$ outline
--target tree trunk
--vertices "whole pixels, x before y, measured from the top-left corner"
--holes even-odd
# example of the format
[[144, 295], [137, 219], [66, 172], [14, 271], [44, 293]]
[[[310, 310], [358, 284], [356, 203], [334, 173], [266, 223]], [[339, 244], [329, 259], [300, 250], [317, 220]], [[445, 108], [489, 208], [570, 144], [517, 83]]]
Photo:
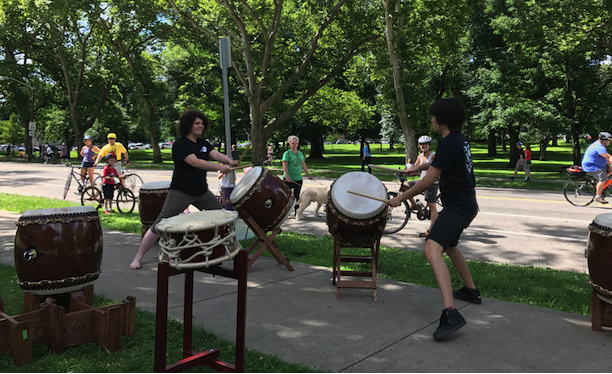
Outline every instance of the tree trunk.
[[542, 161], [547, 161], [547, 151], [548, 141], [548, 137], [545, 137], [540, 143], [540, 153], [539, 160]]
[[322, 152], [321, 132], [313, 127], [310, 134], [310, 141], [311, 145], [310, 154], [307, 159], [324, 159]]
[[[393, 17], [389, 10], [389, 0], [382, 0], [385, 13], [385, 34], [387, 42], [387, 46], [393, 75], [394, 85], [398, 107], [400, 123], [406, 144], [406, 159], [416, 160], [417, 155], [416, 132], [409, 124], [401, 78], [402, 67], [399, 58], [395, 52], [393, 24]], [[401, 25], [398, 25], [398, 29], [401, 29]]]
[[[153, 163], [157, 164], [161, 164], [162, 162], [161, 152], [158, 144], [157, 127], [157, 122], [154, 117], [154, 111], [152, 107], [151, 103], [147, 95], [143, 95], [142, 99], [143, 99], [145, 105], [146, 113], [146, 128], [149, 135], [152, 148], [153, 152]], [[144, 84], [141, 85], [144, 87]]]
[[573, 161], [574, 165], [581, 165], [581, 154], [580, 143], [579, 128], [577, 124], [572, 124], [572, 128], [571, 132], [572, 136], [572, 145]]
[[491, 130], [489, 133], [488, 140], [488, 153], [487, 153], [489, 157], [493, 157], [497, 156], [496, 147], [497, 146], [496, 141], [496, 135], [495, 130]]
[[[511, 146], [510, 151], [510, 158], [509, 162], [508, 167], [514, 169], [517, 161], [519, 158], [516, 146]], [[509, 129], [510, 141], [509, 141], [511, 145], [515, 145], [518, 141], [518, 132], [516, 128], [512, 126]]]
[[558, 139], [556, 134], [554, 134], [552, 135], [552, 139], [551, 146], [554, 147], [558, 147]]

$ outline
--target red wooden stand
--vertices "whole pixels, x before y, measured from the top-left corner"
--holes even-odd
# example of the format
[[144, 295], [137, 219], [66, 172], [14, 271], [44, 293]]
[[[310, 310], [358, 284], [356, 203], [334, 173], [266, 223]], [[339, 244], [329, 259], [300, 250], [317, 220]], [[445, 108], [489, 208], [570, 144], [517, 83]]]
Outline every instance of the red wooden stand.
[[289, 261], [285, 256], [281, 254], [273, 240], [282, 230], [280, 227], [273, 230], [269, 236], [263, 230], [247, 211], [242, 211], [240, 216], [255, 234], [257, 238], [246, 251], [250, 255], [257, 246], [262, 242], [261, 246], [248, 262], [247, 269], [249, 269], [261, 254], [267, 249], [276, 260], [280, 264], [284, 265], [290, 271], [294, 271], [294, 268], [290, 265]]
[[[154, 365], [154, 372], [181, 372], [199, 365], [206, 366], [222, 372], [244, 372], [245, 335], [246, 325], [247, 260], [247, 252], [242, 249], [234, 259], [234, 269], [230, 270], [215, 266], [208, 268], [188, 269], [180, 270], [170, 267], [168, 263], [158, 263], [158, 270], [156, 318], [156, 327]], [[202, 272], [232, 278], [238, 280], [238, 286], [235, 365], [219, 360], [220, 350], [212, 349], [205, 352], [197, 352], [192, 350], [193, 285], [194, 271]], [[184, 301], [183, 359], [166, 366], [168, 306], [169, 276], [185, 274]]]
[[[382, 226], [378, 226], [378, 238], [376, 242], [360, 246], [350, 245], [343, 243], [337, 239], [338, 225], [334, 224], [332, 228], [332, 233], [334, 237], [333, 260], [333, 282], [337, 287], [337, 300], [341, 300], [341, 288], [359, 288], [372, 289], [373, 293], [373, 300], [377, 302], [377, 269], [378, 263], [380, 242], [383, 230]], [[342, 263], [371, 263], [371, 271], [346, 271], [341, 270]], [[342, 248], [370, 248], [370, 255], [344, 255], [340, 252]], [[361, 277], [371, 277], [371, 280], [364, 281], [348, 280], [341, 280], [342, 275], [348, 276]]]

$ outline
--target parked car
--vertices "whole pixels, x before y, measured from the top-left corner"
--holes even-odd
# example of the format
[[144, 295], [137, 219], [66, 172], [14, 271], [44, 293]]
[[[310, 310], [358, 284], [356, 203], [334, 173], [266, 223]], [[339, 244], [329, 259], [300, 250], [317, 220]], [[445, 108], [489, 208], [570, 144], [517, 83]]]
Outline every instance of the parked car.
[[147, 150], [152, 148], [151, 147], [150, 144], [136, 143], [134, 143], [128, 146], [129, 150], [138, 150], [143, 149]]
[[173, 142], [161, 142], [158, 144], [160, 149], [171, 149], [173, 145]]
[[336, 142], [336, 144], [347, 144], [349, 143], [348, 140], [344, 139], [338, 139]]

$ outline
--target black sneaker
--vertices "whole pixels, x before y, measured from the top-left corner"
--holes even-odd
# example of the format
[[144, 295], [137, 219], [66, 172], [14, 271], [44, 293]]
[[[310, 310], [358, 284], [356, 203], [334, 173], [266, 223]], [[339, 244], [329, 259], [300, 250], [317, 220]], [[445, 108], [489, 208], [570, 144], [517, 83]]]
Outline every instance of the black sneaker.
[[508, 177], [509, 180], [514, 181], [514, 177]]
[[446, 338], [467, 324], [465, 320], [456, 308], [448, 308], [443, 310], [440, 318], [440, 322], [439, 326], [433, 335], [435, 340], [442, 340]]
[[460, 289], [461, 290], [453, 291], [453, 294], [454, 298], [461, 300], [467, 301], [476, 304], [481, 304], [482, 302], [481, 296], [479, 290], [477, 289], [472, 289], [465, 286]]

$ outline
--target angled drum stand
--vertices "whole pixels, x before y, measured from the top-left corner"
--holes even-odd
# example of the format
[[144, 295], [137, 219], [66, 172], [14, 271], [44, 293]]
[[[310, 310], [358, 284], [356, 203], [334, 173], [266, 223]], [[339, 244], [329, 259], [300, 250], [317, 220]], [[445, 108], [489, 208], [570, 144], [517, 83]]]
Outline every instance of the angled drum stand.
[[261, 254], [267, 249], [276, 260], [280, 264], [284, 265], [290, 271], [294, 271], [294, 268], [290, 265], [289, 261], [285, 256], [281, 254], [273, 240], [282, 230], [279, 226], [273, 230], [269, 236], [263, 230], [247, 211], [240, 212], [240, 216], [249, 227], [255, 234], [257, 238], [246, 251], [249, 256], [261, 242], [262, 244], [257, 251], [248, 262], [247, 269], [249, 269]]
[[[244, 371], [246, 315], [247, 267], [247, 252], [241, 249], [234, 259], [234, 270], [225, 269], [220, 266], [216, 266], [179, 270], [172, 267], [167, 263], [161, 261], [158, 266], [155, 351], [154, 358], [154, 372], [182, 372], [201, 365], [223, 372], [231, 373]], [[193, 285], [194, 277], [194, 271], [198, 271], [230, 278], [238, 279], [237, 306], [236, 345], [235, 365], [219, 359], [220, 353], [219, 349], [211, 349], [204, 352], [197, 352], [192, 350]], [[166, 366], [168, 306], [169, 278], [179, 274], [185, 274], [184, 299], [183, 359]]]
[[[379, 224], [377, 239], [375, 242], [358, 246], [346, 244], [337, 239], [339, 227], [337, 223], [332, 226], [332, 233], [334, 237], [333, 260], [333, 282], [337, 287], [337, 300], [341, 300], [341, 288], [359, 288], [372, 289], [373, 293], [373, 301], [377, 301], [377, 272], [380, 244], [383, 228]], [[367, 263], [371, 264], [371, 271], [363, 271], [341, 270], [342, 263]], [[370, 248], [370, 255], [343, 255], [341, 252], [342, 248]], [[371, 277], [371, 280], [342, 280], [342, 275], [357, 277]]]

